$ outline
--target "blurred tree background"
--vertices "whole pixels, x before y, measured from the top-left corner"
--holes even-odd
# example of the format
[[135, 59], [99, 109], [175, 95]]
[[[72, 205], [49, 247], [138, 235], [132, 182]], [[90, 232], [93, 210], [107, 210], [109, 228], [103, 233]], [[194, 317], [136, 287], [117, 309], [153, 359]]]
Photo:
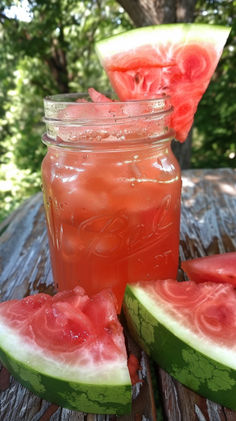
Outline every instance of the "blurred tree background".
[[[0, 9], [0, 160], [0, 220], [4, 218], [25, 199], [40, 189], [40, 165], [46, 150], [40, 140], [45, 127], [42, 122], [43, 112], [43, 97], [54, 93], [86, 91], [88, 87], [92, 86], [101, 91], [109, 90], [109, 83], [99, 63], [94, 50], [94, 44], [98, 39], [133, 28], [136, 20], [126, 12], [128, 1], [104, 0], [1, 0]], [[195, 1], [191, 0], [193, 19], [198, 22], [230, 25], [232, 29], [230, 37], [212, 81], [199, 106], [193, 131], [191, 168], [200, 168], [235, 167], [236, 107], [236, 81], [235, 77], [236, 61], [236, 47], [235, 43], [236, 29], [235, 12], [236, 2], [227, 0], [199, 0]], [[144, 9], [139, 9], [139, 20], [141, 12], [145, 16]], [[143, 24], [151, 24], [143, 18]], [[142, 0], [138, 0], [137, 4], [142, 5]]]

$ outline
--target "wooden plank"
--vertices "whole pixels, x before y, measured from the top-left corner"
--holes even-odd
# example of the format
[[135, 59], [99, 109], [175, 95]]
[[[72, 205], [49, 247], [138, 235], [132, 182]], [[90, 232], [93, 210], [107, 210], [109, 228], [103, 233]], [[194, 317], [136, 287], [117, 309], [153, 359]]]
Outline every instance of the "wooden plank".
[[183, 178], [181, 221], [180, 256], [182, 260], [195, 257], [219, 253], [234, 251], [236, 250], [236, 223], [235, 219], [236, 203], [236, 170], [232, 169], [219, 169], [215, 170], [199, 170], [183, 172]]

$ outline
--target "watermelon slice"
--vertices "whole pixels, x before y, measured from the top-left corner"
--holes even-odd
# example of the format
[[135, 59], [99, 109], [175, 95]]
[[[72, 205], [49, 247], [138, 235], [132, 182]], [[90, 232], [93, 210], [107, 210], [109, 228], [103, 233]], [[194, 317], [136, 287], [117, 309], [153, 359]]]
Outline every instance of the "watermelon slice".
[[117, 318], [116, 309], [114, 298], [109, 290], [104, 290], [91, 298], [86, 295], [81, 287], [77, 287], [72, 291], [60, 292], [53, 297], [42, 293], [19, 300], [11, 300], [0, 304], [0, 357], [3, 363], [14, 376], [18, 380], [36, 394], [50, 401], [70, 409], [92, 413], [111, 414], [121, 414], [130, 412], [131, 402], [131, 383], [127, 366], [127, 357], [122, 328]]
[[194, 116], [199, 102], [209, 83], [220, 58], [224, 46], [231, 28], [206, 24], [167, 24], [130, 30], [97, 43], [96, 50], [101, 63], [106, 71], [112, 85], [120, 100], [124, 101], [128, 100], [154, 98], [159, 94], [171, 96], [174, 111], [172, 117], [171, 127], [175, 130], [177, 140], [181, 142], [185, 140], [192, 125]]
[[236, 286], [236, 252], [227, 252], [229, 253], [219, 254], [182, 261], [182, 267], [190, 279], [196, 282], [203, 282], [208, 281], [220, 283], [229, 283]]
[[148, 353], [156, 360], [158, 364], [178, 380], [201, 395], [232, 409], [236, 410], [236, 291], [231, 284], [202, 283], [198, 284], [192, 281], [179, 282], [175, 280], [169, 280], [127, 286], [124, 301], [124, 310], [130, 329], [134, 334], [136, 338]]

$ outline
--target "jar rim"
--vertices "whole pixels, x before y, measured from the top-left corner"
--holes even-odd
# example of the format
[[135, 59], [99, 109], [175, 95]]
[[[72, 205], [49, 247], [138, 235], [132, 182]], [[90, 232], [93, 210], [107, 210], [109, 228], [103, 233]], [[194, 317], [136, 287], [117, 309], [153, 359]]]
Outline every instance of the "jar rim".
[[84, 93], [71, 93], [67, 94], [58, 94], [45, 97], [44, 104], [45, 115], [43, 121], [47, 123], [65, 125], [71, 124], [76, 125], [99, 124], [114, 124], [114, 122], [118, 122], [130, 121], [137, 118], [141, 119], [145, 118], [152, 119], [159, 118], [172, 112], [173, 108], [171, 103], [170, 96], [166, 95], [160, 95], [154, 98], [135, 100], [120, 101], [114, 100], [109, 101], [93, 102], [88, 94]]
[[96, 140], [103, 143], [113, 143], [121, 140], [127, 143], [147, 138], [152, 139], [173, 136], [173, 132], [170, 128], [170, 117], [173, 109], [169, 95], [160, 95], [154, 98], [146, 98], [138, 100], [120, 101], [113, 101], [93, 102], [88, 94], [80, 93], [71, 93], [69, 94], [59, 94], [48, 96], [44, 99], [44, 105], [45, 115], [43, 120], [46, 124], [47, 136], [47, 141], [44, 135], [44, 143], [48, 143], [49, 140], [58, 144], [92, 143]]

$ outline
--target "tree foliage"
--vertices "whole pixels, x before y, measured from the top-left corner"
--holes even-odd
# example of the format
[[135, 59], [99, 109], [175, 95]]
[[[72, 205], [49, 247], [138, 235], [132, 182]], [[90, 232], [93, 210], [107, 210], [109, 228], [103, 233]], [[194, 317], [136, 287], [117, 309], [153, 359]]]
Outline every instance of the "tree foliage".
[[202, 99], [195, 118], [195, 129], [192, 156], [192, 166], [200, 168], [236, 167], [236, 123], [235, 119], [236, 113], [236, 80], [235, 76], [236, 60], [236, 1], [222, 0], [199, 0], [196, 8], [197, 21], [202, 22], [231, 26], [231, 32], [222, 56], [208, 89]]
[[[128, 2], [124, 0], [28, 0], [29, 19], [22, 19], [12, 14], [12, 6], [22, 5], [23, 0], [2, 0], [0, 6], [0, 149], [1, 159], [0, 180], [1, 194], [0, 218], [3, 217], [24, 199], [40, 188], [40, 165], [46, 150], [40, 140], [44, 130], [43, 117], [43, 97], [52, 93], [65, 92], [86, 91], [91, 85], [101, 91], [109, 89], [108, 81], [99, 63], [94, 50], [95, 40], [132, 28], [135, 24], [121, 6]], [[195, 17], [197, 21], [233, 25], [230, 39], [213, 80], [199, 107], [194, 132], [193, 155], [192, 163], [195, 167], [200, 166], [215, 167], [235, 165], [232, 158], [235, 150], [235, 96], [236, 92], [234, 71], [236, 58], [235, 49], [235, 21], [233, 17], [236, 1], [222, 0], [198, 0], [195, 9]], [[168, 4], [175, 1], [182, 6], [187, 0], [168, 0]], [[135, 4], [152, 3], [151, 0], [138, 0]], [[191, 0], [191, 8], [196, 0]]]
[[[104, 37], [110, 33], [130, 28], [131, 24], [123, 16], [118, 4], [110, 2], [67, 0], [56, 0], [48, 2], [41, 0], [34, 1], [30, 0], [29, 5], [32, 16], [30, 22], [23, 22], [13, 18], [7, 18], [3, 11], [1, 15], [3, 40], [4, 45], [8, 45], [11, 55], [16, 58], [13, 68], [14, 81], [10, 78], [14, 93], [13, 104], [7, 99], [7, 106], [11, 113], [13, 121], [9, 121], [8, 129], [11, 136], [17, 135], [17, 140], [15, 144], [15, 157], [17, 165], [21, 168], [29, 168], [33, 171], [38, 170], [42, 155], [42, 149], [38, 140], [43, 129], [40, 123], [42, 119], [42, 97], [58, 92], [85, 91], [90, 85], [102, 90], [108, 86], [106, 79], [94, 51], [94, 43], [98, 37]], [[15, 2], [6, 2], [6, 4], [12, 4]]]
[[40, 140], [44, 130], [43, 117], [43, 98], [47, 95], [60, 92], [81, 92], [86, 91], [88, 87], [92, 86], [100, 90], [108, 90], [108, 81], [99, 63], [94, 50], [94, 44], [97, 39], [106, 37], [110, 34], [130, 29], [132, 24], [116, 1], [82, 0], [52, 0], [48, 2], [41, 0], [28, 0], [30, 15], [29, 21], [21, 21], [17, 17], [9, 16], [9, 8], [22, 2], [4, 0], [1, 4], [0, 9], [0, 67], [1, 84], [0, 95], [0, 144], [1, 160], [0, 181], [1, 193], [0, 218], [2, 218], [25, 198], [40, 188], [40, 165], [46, 151]]

